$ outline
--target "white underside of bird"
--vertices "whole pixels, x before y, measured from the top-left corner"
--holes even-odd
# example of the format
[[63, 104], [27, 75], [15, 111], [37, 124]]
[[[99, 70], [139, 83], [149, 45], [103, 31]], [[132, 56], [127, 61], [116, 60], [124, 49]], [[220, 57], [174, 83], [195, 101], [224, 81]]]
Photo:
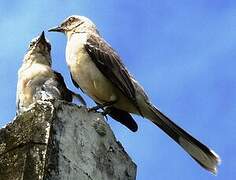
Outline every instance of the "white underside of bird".
[[66, 50], [66, 58], [67, 64], [69, 68], [73, 78], [83, 91], [87, 94], [93, 99], [97, 102], [102, 104], [108, 102], [117, 102], [113, 105], [116, 107], [129, 112], [136, 113], [136, 109], [128, 99], [106, 78], [96, 66], [91, 59], [84, 47], [84, 45], [87, 39], [87, 33], [75, 33], [71, 35], [70, 39], [67, 43]]
[[[86, 50], [84, 46], [89, 38], [89, 33], [83, 32], [72, 32], [67, 34], [68, 39], [66, 49], [66, 58], [67, 64], [69, 68], [73, 79], [85, 93], [89, 95], [93, 100], [100, 104], [108, 102], [115, 102], [113, 106], [124, 111], [140, 115], [150, 120], [159, 127], [165, 132], [182, 147], [187, 151], [189, 155], [193, 157], [200, 165], [214, 173], [218, 172], [217, 171], [217, 166], [220, 162], [220, 159], [218, 155], [197, 140], [173, 122], [156, 108], [155, 106], [151, 104], [149, 100], [142, 87], [129, 74], [129, 79], [132, 83], [134, 87], [135, 91], [135, 100], [137, 104], [133, 101], [133, 102], [126, 96], [113, 84], [111, 80], [102, 73], [95, 64]], [[93, 35], [98, 36], [96, 33]]]

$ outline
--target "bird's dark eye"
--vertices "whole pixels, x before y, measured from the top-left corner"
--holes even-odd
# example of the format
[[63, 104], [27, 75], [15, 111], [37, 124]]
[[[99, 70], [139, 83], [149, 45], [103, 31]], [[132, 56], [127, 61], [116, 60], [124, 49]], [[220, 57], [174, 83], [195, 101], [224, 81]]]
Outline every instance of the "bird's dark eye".
[[70, 17], [68, 20], [69, 22], [73, 22], [75, 18], [74, 17]]

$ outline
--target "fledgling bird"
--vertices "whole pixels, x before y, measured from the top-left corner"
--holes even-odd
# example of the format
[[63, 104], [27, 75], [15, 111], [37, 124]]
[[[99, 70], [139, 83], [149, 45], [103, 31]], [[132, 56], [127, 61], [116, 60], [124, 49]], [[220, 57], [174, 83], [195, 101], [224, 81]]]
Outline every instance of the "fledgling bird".
[[72, 102], [73, 97], [78, 98], [82, 104], [86, 104], [83, 99], [79, 94], [76, 94], [68, 89], [61, 74], [51, 69], [51, 64], [52, 62], [50, 53], [51, 49], [51, 45], [45, 37], [44, 32], [38, 37], [33, 39], [30, 43], [28, 50], [23, 59], [23, 63], [18, 72], [17, 95], [16, 94], [17, 100], [16, 102], [17, 106], [17, 114], [21, 113], [29, 108], [31, 104], [37, 101], [37, 100], [41, 100], [51, 98], [68, 101], [68, 102]]
[[70, 71], [72, 79], [75, 85], [80, 88], [87, 94], [98, 104], [103, 107], [113, 108], [121, 111], [127, 114], [132, 113], [142, 116], [150, 120], [172, 138], [177, 143], [195, 160], [203, 167], [213, 173], [217, 173], [217, 166], [220, 162], [220, 158], [214, 151], [210, 149], [173, 122], [161, 112], [150, 102], [148, 97], [141, 86], [130, 74], [122, 62], [119, 56], [101, 36], [94, 23], [86, 17], [73, 15], [64, 20], [59, 26], [51, 29], [49, 31], [61, 32], [67, 35], [66, 57], [66, 61]]

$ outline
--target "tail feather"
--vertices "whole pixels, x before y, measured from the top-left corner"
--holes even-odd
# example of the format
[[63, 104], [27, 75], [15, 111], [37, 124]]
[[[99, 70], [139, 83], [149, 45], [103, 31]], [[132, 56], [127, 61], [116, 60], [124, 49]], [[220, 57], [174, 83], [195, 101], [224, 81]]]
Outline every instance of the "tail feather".
[[133, 118], [128, 112], [112, 107], [108, 107], [106, 110], [108, 109], [108, 115], [110, 116], [117, 121], [124, 125], [129, 129], [134, 132], [136, 132], [138, 130], [138, 126], [136, 122]]
[[148, 119], [152, 120], [152, 122], [160, 128], [166, 133], [183, 148], [186, 152], [204, 168], [215, 174], [217, 173], [217, 167], [220, 163], [220, 157], [213, 151], [193, 137], [173, 122], [166, 116], [153, 106], [149, 104], [147, 104], [148, 109], [148, 113], [145, 113], [144, 116], [146, 114]]

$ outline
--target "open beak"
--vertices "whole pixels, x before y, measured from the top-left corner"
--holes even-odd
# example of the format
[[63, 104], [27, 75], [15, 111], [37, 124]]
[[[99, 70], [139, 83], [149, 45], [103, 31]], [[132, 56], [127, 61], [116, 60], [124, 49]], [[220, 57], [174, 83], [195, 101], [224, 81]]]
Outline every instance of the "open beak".
[[59, 27], [54, 27], [48, 30], [48, 32], [64, 32], [64, 29], [62, 27], [58, 26]]

